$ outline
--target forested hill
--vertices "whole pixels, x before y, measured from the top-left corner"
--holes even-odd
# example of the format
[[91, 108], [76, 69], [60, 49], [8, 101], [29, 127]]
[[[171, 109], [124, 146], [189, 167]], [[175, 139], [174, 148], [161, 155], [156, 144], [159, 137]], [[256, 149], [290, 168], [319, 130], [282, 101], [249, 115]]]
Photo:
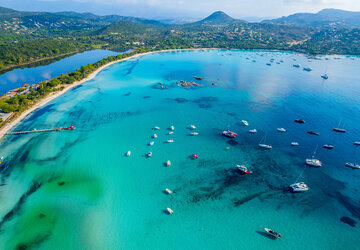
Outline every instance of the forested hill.
[[349, 27], [347, 28], [356, 27], [360, 28], [360, 12], [347, 11], [335, 9], [325, 9], [315, 14], [311, 13], [300, 13], [294, 14], [289, 16], [271, 20], [266, 20], [262, 22], [266, 23], [270, 23], [287, 25], [296, 26], [329, 27]]
[[13, 67], [67, 55], [79, 51], [99, 48], [103, 48], [116, 50], [135, 49], [142, 51], [179, 48], [194, 48], [209, 47], [239, 49], [270, 49], [289, 50], [313, 54], [343, 54], [360, 55], [360, 29], [355, 26], [338, 26], [294, 25], [278, 23], [250, 23], [230, 17], [226, 13], [218, 11], [197, 22], [181, 25], [167, 25], [153, 20], [131, 17], [126, 17], [114, 15], [100, 16], [89, 13], [63, 12], [54, 13], [42, 12], [22, 12], [0, 7], [0, 71], [8, 70]]

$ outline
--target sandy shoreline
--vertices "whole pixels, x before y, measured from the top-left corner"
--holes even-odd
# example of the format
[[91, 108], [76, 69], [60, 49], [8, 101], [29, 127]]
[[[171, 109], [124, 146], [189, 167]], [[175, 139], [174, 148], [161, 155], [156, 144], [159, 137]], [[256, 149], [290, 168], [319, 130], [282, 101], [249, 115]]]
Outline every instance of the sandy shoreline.
[[53, 100], [62, 95], [73, 88], [82, 84], [96, 77], [96, 75], [104, 69], [114, 64], [119, 62], [128, 60], [137, 57], [150, 54], [156, 53], [176, 51], [197, 50], [204, 50], [202, 49], [172, 49], [174, 50], [169, 50], [155, 51], [137, 54], [130, 57], [111, 62], [105, 65], [104, 65], [95, 71], [86, 78], [80, 81], [74, 83], [66, 87], [62, 90], [58, 92], [55, 92], [50, 94], [46, 97], [27, 110], [22, 113], [21, 115], [10, 122], [5, 124], [4, 126], [0, 128], [0, 140], [14, 127], [29, 115], [41, 107]]

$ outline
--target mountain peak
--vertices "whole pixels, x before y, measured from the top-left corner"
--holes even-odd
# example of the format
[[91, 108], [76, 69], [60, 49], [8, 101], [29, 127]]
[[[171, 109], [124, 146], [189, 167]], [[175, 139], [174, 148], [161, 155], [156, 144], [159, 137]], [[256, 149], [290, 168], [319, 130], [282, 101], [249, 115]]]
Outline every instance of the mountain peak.
[[204, 19], [199, 22], [203, 24], [217, 25], [221, 25], [234, 23], [236, 20], [228, 15], [222, 11], [216, 11]]

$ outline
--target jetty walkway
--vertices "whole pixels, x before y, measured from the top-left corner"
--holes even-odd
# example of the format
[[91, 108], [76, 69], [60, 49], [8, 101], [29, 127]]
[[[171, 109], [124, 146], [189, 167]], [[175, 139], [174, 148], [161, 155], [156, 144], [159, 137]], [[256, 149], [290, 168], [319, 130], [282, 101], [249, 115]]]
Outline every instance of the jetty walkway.
[[32, 133], [47, 132], [57, 131], [68, 130], [74, 130], [75, 128], [74, 126], [71, 126], [67, 127], [61, 127], [57, 128], [47, 129], [36, 130], [36, 129], [29, 131], [10, 132], [6, 133], [6, 135], [19, 135]]

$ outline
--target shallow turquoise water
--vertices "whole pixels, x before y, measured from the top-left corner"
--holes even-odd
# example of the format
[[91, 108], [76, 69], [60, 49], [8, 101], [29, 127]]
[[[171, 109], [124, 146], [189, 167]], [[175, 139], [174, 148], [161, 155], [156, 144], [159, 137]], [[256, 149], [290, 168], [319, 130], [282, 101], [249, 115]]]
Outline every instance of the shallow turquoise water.
[[[7, 158], [1, 170], [0, 247], [5, 249], [26, 246], [38, 249], [297, 249], [355, 249], [359, 243], [359, 182], [360, 172], [343, 167], [345, 162], [360, 162], [359, 151], [353, 144], [360, 137], [359, 126], [360, 92], [358, 72], [360, 60], [343, 57], [309, 61], [305, 56], [282, 52], [263, 52], [210, 50], [159, 53], [136, 58], [114, 65], [104, 70], [93, 80], [72, 90], [36, 112], [15, 128], [16, 131], [73, 125], [78, 128], [74, 131], [8, 137], [1, 144], [1, 153]], [[185, 89], [174, 84], [177, 80], [193, 80], [194, 75], [203, 76], [202, 86]], [[310, 186], [309, 192], [298, 194], [289, 193], [287, 186], [299, 179]], [[304, 159], [311, 157], [318, 144], [317, 156], [325, 165], [318, 169], [304, 167]], [[282, 240], [272, 240], [262, 233], [265, 226], [282, 233]], [[235, 169], [235, 164], [245, 164], [255, 173], [247, 176], [240, 175]], [[230, 140], [219, 135], [223, 129], [232, 129], [240, 135], [234, 140]], [[265, 134], [266, 142], [274, 146], [270, 152], [261, 150], [256, 146]], [[348, 131], [344, 134], [337, 134], [331, 131], [340, 121]], [[296, 63], [312, 67], [313, 71], [309, 73], [291, 66]], [[199, 136], [190, 136], [189, 124], [197, 125]], [[331, 152], [322, 148], [324, 143], [333, 143], [335, 147]], [[300, 125], [293, 122], [296, 117], [306, 120], [306, 124]], [[281, 135], [275, 130], [282, 126], [289, 131]], [[306, 134], [309, 129], [319, 132], [319, 137]], [[168, 216], [163, 210], [170, 206], [175, 212]], [[167, 135], [170, 125], [175, 125], [174, 135]], [[319, 76], [326, 71], [330, 78], [325, 81]], [[290, 147], [291, 141], [299, 141], [299, 148]], [[259, 134], [249, 134], [248, 129], [257, 128]], [[162, 191], [167, 187], [174, 193], [168, 196]], [[242, 118], [250, 123], [248, 128], [241, 124]], [[193, 153], [198, 154], [199, 160], [189, 159]], [[272, 58], [276, 59], [272, 66], [265, 65]], [[151, 158], [144, 157], [148, 151], [154, 152]], [[158, 88], [157, 82], [163, 82], [166, 88]], [[167, 160], [171, 160], [172, 167], [164, 167]], [[130, 158], [124, 156], [129, 149], [132, 153]], [[162, 127], [159, 131], [152, 130], [154, 126]], [[169, 139], [174, 139], [174, 143], [163, 143]], [[156, 132], [158, 139], [150, 138]], [[147, 146], [154, 139], [155, 145]]]

